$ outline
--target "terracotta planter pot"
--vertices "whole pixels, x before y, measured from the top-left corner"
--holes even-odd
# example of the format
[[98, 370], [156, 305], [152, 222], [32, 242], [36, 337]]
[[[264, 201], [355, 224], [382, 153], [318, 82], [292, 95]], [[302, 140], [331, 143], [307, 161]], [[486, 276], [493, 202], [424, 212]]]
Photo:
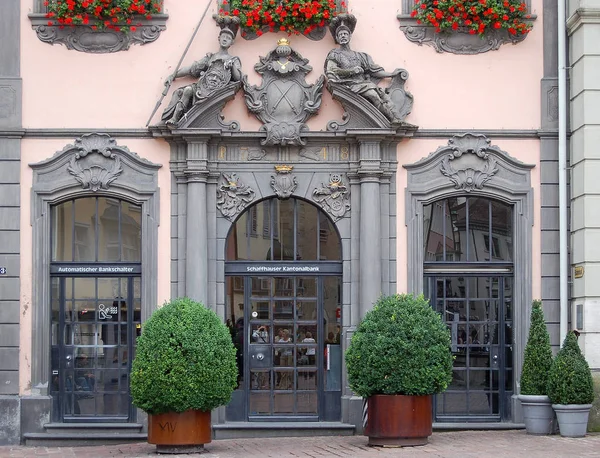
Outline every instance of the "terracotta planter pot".
[[364, 433], [369, 439], [369, 445], [382, 446], [414, 446], [427, 444], [428, 438], [432, 433], [432, 396], [379, 395], [368, 397], [368, 418]]
[[181, 413], [168, 413], [148, 416], [148, 443], [157, 445], [157, 450], [161, 453], [181, 453], [185, 452], [190, 453], [197, 449], [202, 450], [204, 444], [210, 443], [212, 439], [211, 418], [211, 412], [206, 412], [193, 410], [189, 410]]

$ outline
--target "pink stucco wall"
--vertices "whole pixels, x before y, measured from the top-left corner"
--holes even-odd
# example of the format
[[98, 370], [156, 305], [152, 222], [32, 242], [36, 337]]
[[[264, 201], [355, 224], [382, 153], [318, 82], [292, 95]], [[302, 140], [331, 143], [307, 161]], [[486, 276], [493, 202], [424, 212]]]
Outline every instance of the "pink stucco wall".
[[[406, 87], [416, 96], [414, 109], [408, 120], [422, 128], [454, 128], [461, 129], [536, 128], [540, 121], [539, 83], [542, 75], [542, 30], [541, 15], [536, 21], [534, 29], [525, 41], [515, 46], [505, 44], [498, 51], [472, 56], [461, 56], [437, 53], [430, 46], [419, 46], [408, 41], [400, 30], [396, 15], [400, 12], [401, 0], [350, 0], [351, 11], [358, 17], [358, 24], [352, 40], [352, 48], [370, 53], [375, 61], [389, 70], [398, 67], [406, 68], [411, 74]], [[174, 70], [206, 5], [206, 0], [165, 0], [165, 8], [170, 17], [167, 28], [156, 42], [143, 46], [132, 46], [129, 51], [111, 54], [89, 54], [69, 51], [62, 45], [49, 46], [37, 38], [27, 17], [32, 1], [24, 0], [22, 4], [22, 31], [23, 123], [25, 127], [135, 128], [144, 126], [162, 92], [164, 79]], [[258, 83], [260, 79], [253, 69], [259, 55], [264, 55], [275, 46], [278, 39], [286, 34], [264, 34], [253, 42], [238, 38], [230, 52], [239, 56], [251, 82]], [[217, 28], [210, 16], [216, 9], [216, 0], [210, 0], [213, 5], [188, 52], [183, 64], [188, 64], [217, 49]], [[323, 41], [315, 42], [303, 37], [291, 37], [292, 46], [311, 62], [313, 69], [312, 80], [321, 74], [326, 53], [335, 46], [329, 33]], [[310, 122], [311, 129], [324, 129], [327, 121], [341, 114], [340, 106], [325, 93], [323, 106], [319, 115]], [[255, 130], [259, 123], [247, 114], [241, 92], [225, 113], [242, 121], [242, 129]], [[541, 10], [542, 0], [533, 0], [532, 11]], [[158, 121], [161, 109], [153, 119]]]
[[[89, 54], [71, 51], [60, 45], [50, 46], [38, 39], [27, 16], [31, 12], [33, 0], [23, 0], [21, 20], [21, 74], [23, 81], [23, 125], [25, 129], [81, 129], [96, 132], [111, 129], [142, 129], [162, 92], [164, 79], [173, 72], [208, 1], [213, 5], [182, 63], [186, 65], [218, 49], [217, 38], [218, 30], [210, 16], [216, 11], [216, 0], [165, 0], [165, 9], [170, 16], [166, 29], [156, 42], [143, 46], [133, 45], [129, 51], [110, 54]], [[515, 46], [505, 45], [496, 51], [470, 57], [436, 53], [433, 48], [410, 43], [400, 30], [396, 15], [400, 12], [401, 0], [350, 0], [351, 11], [359, 18], [351, 48], [369, 53], [377, 63], [389, 70], [402, 66], [411, 74], [406, 87], [415, 97], [413, 112], [406, 120], [424, 129], [452, 129], [460, 133], [475, 129], [537, 129], [540, 124], [540, 80], [542, 76], [542, 20], [540, 14], [531, 33], [525, 41]], [[30, 193], [32, 174], [28, 164], [47, 158], [75, 139], [26, 139], [22, 142], [21, 197], [21, 326], [21, 392], [28, 392], [30, 376], [31, 336], [26, 330], [31, 329], [31, 252]], [[169, 146], [161, 140], [117, 138], [117, 142], [151, 161], [164, 165], [159, 174], [160, 202], [158, 303], [169, 297], [170, 265], [169, 221], [170, 203]], [[240, 58], [251, 83], [260, 84], [260, 77], [252, 70], [259, 57], [266, 55], [285, 34], [267, 34], [250, 42], [239, 38], [229, 51]], [[330, 35], [316, 43], [303, 37], [291, 37], [292, 47], [309, 60], [314, 69], [308, 79], [311, 83], [322, 73], [325, 56], [335, 45]], [[406, 172], [401, 166], [398, 171], [398, 283], [400, 291], [406, 291], [406, 228], [403, 221]], [[532, 169], [535, 205], [533, 233], [533, 297], [540, 297], [540, 236], [539, 167]], [[539, 142], [535, 140], [491, 139], [493, 143], [523, 162], [539, 165]], [[446, 143], [446, 140], [414, 139], [398, 145], [399, 164], [415, 162]], [[311, 130], [323, 130], [329, 120], [340, 119], [342, 112], [340, 105], [325, 90], [320, 114], [309, 121]], [[246, 112], [242, 91], [224, 110], [225, 118], [239, 120], [243, 130], [257, 130], [261, 124]], [[162, 111], [170, 98], [170, 91], [151, 123], [158, 122]], [[541, 12], [542, 0], [533, 0], [532, 13]], [[172, 89], [190, 82], [178, 80]]]

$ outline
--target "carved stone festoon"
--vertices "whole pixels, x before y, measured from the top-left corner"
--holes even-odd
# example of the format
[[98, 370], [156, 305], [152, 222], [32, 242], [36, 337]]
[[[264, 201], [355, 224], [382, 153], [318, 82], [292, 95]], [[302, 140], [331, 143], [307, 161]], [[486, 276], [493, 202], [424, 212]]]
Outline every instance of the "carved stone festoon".
[[221, 211], [222, 215], [231, 221], [234, 221], [238, 214], [244, 210], [255, 197], [255, 192], [250, 186], [243, 183], [236, 173], [231, 174], [223, 173], [221, 176], [221, 181], [217, 189], [217, 208]]
[[293, 166], [287, 165], [276, 165], [275, 167], [276, 174], [271, 176], [271, 186], [278, 198], [284, 200], [290, 197], [298, 186], [297, 179], [294, 175], [292, 175]]
[[401, 22], [401, 29], [409, 41], [422, 45], [424, 44], [432, 46], [437, 52], [441, 53], [446, 52], [455, 54], [472, 55], [497, 50], [504, 44], [511, 43], [515, 44], [524, 40], [527, 35], [510, 35], [507, 29], [490, 29], [486, 32], [484, 37], [470, 34], [468, 29], [447, 31], [438, 33], [433, 26], [419, 25], [413, 24], [414, 19], [408, 19], [401, 15], [397, 17]]
[[88, 134], [81, 137], [76, 140], [74, 146], [78, 150], [72, 156], [67, 169], [70, 174], [82, 185], [83, 189], [88, 189], [95, 192], [101, 189], [104, 190], [108, 189], [111, 183], [119, 177], [123, 171], [119, 156], [112, 152], [112, 148], [117, 146], [115, 139], [111, 138], [105, 134]]
[[448, 146], [440, 147], [434, 154], [449, 152], [444, 157], [440, 163], [440, 172], [454, 183], [455, 188], [468, 192], [475, 190], [481, 190], [486, 182], [490, 180], [498, 171], [497, 162], [495, 158], [489, 154], [490, 151], [499, 153], [503, 153], [498, 147], [490, 145], [490, 140], [483, 135], [476, 135], [467, 133], [459, 136], [454, 137], [448, 141]]
[[341, 174], [330, 174], [330, 179], [328, 185], [322, 184], [320, 188], [315, 188], [313, 192], [313, 200], [318, 203], [321, 207], [331, 215], [335, 222], [345, 216], [346, 212], [350, 211], [351, 206], [350, 201], [350, 191], [344, 183]]
[[[351, 50], [350, 41], [357, 22], [356, 17], [351, 14], [343, 13], [332, 19], [329, 26], [331, 33], [339, 47], [330, 51], [325, 62], [325, 71], [327, 78], [327, 86], [333, 97], [341, 103], [345, 111], [342, 121], [329, 121], [327, 130], [339, 130], [352, 127], [365, 127], [384, 128], [406, 126], [406, 127], [417, 128], [403, 121], [412, 110], [413, 97], [404, 87], [409, 74], [406, 70], [398, 68], [391, 72], [386, 72], [383, 67], [376, 65], [368, 54]], [[377, 84], [384, 78], [391, 78], [391, 83], [386, 89]]]
[[166, 15], [154, 15], [151, 20], [144, 19], [135, 29], [127, 32], [117, 31], [110, 29], [94, 30], [91, 24], [87, 26], [82, 25], [62, 27], [58, 25], [51, 26], [47, 25], [48, 20], [44, 14], [31, 14], [32, 25], [39, 39], [43, 42], [51, 44], [61, 44], [72, 50], [89, 53], [110, 53], [128, 50], [133, 43], [143, 45], [156, 41], [160, 35], [166, 28]]
[[308, 130], [306, 120], [311, 116], [317, 113], [320, 108], [324, 79], [321, 75], [313, 85], [306, 84], [305, 77], [312, 69], [307, 60], [291, 48], [289, 41], [283, 38], [278, 41], [278, 46], [265, 57], [260, 57], [260, 62], [255, 65], [256, 72], [262, 75], [263, 80], [261, 85], [257, 87], [248, 83], [246, 75], [242, 78], [246, 104], [249, 110], [263, 123], [262, 130], [266, 131], [267, 136], [260, 144], [265, 145], [305, 145], [301, 132]]

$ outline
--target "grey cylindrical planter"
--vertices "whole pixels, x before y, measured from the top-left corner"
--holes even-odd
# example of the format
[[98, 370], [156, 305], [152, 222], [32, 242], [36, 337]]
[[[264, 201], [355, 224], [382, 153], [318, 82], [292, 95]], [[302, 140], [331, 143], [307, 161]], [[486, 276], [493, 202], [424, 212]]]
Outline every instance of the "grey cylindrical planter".
[[545, 435], [552, 434], [555, 429], [555, 414], [550, 399], [545, 395], [522, 395], [517, 396], [521, 402], [526, 430], [528, 434], [541, 435]]
[[587, 404], [583, 405], [575, 404], [569, 405], [553, 404], [552, 407], [556, 413], [558, 421], [561, 436], [566, 437], [584, 437], [586, 434], [589, 414], [592, 404]]

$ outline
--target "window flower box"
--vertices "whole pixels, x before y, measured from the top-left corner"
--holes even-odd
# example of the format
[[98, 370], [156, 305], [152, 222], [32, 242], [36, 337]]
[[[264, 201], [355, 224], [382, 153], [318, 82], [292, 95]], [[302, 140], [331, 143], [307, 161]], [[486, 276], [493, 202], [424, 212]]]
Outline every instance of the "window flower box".
[[321, 40], [325, 35], [327, 26], [331, 18], [346, 8], [346, 0], [221, 0], [219, 14], [238, 16], [241, 22], [241, 36], [246, 39], [254, 39], [268, 32], [285, 32], [289, 35], [303, 35], [314, 40]]
[[165, 24], [168, 16], [162, 13], [163, 0], [36, 0], [34, 13], [29, 15], [32, 25], [40, 40], [51, 44], [60, 43], [68, 48], [84, 52], [97, 53], [115, 52], [129, 49], [131, 44], [145, 44], [155, 41], [166, 28]]
[[457, 54], [476, 54], [498, 49], [503, 44], [523, 41], [532, 28], [532, 21], [536, 18], [529, 14], [527, 4], [516, 0], [415, 0], [410, 7], [411, 11], [409, 15], [399, 15], [401, 29], [409, 40], [421, 44], [429, 44], [439, 52], [449, 52]]

